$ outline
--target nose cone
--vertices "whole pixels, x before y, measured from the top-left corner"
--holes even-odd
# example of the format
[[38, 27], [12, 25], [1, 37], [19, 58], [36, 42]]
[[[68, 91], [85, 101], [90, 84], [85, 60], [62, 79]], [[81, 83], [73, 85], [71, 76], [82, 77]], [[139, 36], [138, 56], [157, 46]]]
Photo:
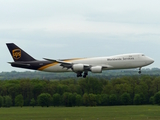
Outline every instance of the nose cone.
[[148, 57], [147, 56], [147, 60], [148, 58], [147, 63], [150, 64], [154, 63], [154, 60], [152, 58]]
[[153, 61], [155, 60], [151, 59], [151, 64], [155, 62]]

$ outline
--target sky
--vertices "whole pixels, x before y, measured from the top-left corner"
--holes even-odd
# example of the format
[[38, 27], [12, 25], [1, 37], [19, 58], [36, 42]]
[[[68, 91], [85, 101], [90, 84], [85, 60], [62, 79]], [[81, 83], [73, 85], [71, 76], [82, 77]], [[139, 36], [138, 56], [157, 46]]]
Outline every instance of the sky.
[[16, 44], [32, 56], [37, 59], [41, 60], [44, 58], [56, 59], [60, 59], [86, 57], [93, 57], [110, 56], [119, 54], [134, 53], [143, 53], [156, 61], [154, 63], [146, 68], [160, 68], [160, 14], [160, 1], [158, 0], [0, 0], [0, 68], [0, 72], [19, 71], [23, 71], [22, 69], [16, 68], [11, 67], [7, 62], [13, 61], [11, 56], [6, 46], [6, 43], [14, 43]]

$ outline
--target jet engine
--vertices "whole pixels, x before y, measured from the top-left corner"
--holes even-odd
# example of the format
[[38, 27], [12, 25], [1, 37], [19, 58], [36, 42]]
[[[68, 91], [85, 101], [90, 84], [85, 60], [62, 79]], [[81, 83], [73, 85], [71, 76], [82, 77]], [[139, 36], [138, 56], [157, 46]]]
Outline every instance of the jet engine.
[[72, 66], [73, 70], [73, 71], [77, 72], [85, 70], [84, 69], [84, 65], [82, 64], [75, 64]]
[[91, 67], [90, 69], [92, 73], [102, 73], [102, 66], [94, 66], [96, 67]]

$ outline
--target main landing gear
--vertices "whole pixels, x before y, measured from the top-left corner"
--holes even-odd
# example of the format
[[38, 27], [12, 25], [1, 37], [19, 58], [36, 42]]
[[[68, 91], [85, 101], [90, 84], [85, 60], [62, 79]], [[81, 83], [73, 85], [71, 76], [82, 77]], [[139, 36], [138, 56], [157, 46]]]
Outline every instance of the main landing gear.
[[[83, 72], [78, 72], [77, 75], [77, 77], [82, 77], [82, 74]], [[84, 75], [83, 73], [83, 78], [86, 78], [88, 74], [88, 72], [84, 72]]]
[[82, 77], [82, 72], [78, 72], [77, 75], [77, 77]]
[[84, 72], [83, 78], [87, 78], [86, 77], [88, 74], [88, 72]]
[[141, 68], [139, 68], [139, 72], [137, 73], [141, 74]]

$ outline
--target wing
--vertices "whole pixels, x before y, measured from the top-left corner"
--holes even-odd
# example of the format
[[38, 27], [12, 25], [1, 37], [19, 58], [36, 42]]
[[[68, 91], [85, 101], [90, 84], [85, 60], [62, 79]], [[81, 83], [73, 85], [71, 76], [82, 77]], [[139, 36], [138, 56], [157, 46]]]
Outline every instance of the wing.
[[[54, 62], [60, 63], [60, 66], [64, 67], [62, 68], [73, 69], [73, 65], [78, 64], [80, 63], [74, 63], [67, 61], [53, 60], [54, 59], [43, 58], [46, 60]], [[91, 68], [94, 66], [87, 64], [83, 64], [84, 68], [84, 71], [91, 71]], [[105, 68], [104, 69], [108, 68], [112, 68], [112, 66], [108, 65], [99, 65], [103, 68], [101, 69]]]
[[56, 60], [44, 58], [45, 60], [57, 63], [59, 63], [62, 68], [65, 68], [70, 69], [77, 74], [77, 77], [82, 77], [83, 75], [83, 78], [87, 78], [85, 77], [87, 76], [89, 71], [93, 73], [102, 73], [102, 70], [105, 69], [112, 68], [112, 66], [108, 65], [101, 65], [103, 64], [99, 65], [93, 65], [78, 63], [73, 63], [72, 61], [76, 60], [74, 59], [60, 60]]
[[[79, 63], [74, 63], [70, 62], [66, 61], [68, 62], [64, 61], [56, 60], [45, 58], [43, 58], [43, 59], [54, 62], [60, 63], [60, 66], [64, 67], [62, 68], [72, 69], [74, 64], [78, 64]], [[91, 66], [87, 64], [83, 64], [84, 66], [84, 70], [89, 70]]]

